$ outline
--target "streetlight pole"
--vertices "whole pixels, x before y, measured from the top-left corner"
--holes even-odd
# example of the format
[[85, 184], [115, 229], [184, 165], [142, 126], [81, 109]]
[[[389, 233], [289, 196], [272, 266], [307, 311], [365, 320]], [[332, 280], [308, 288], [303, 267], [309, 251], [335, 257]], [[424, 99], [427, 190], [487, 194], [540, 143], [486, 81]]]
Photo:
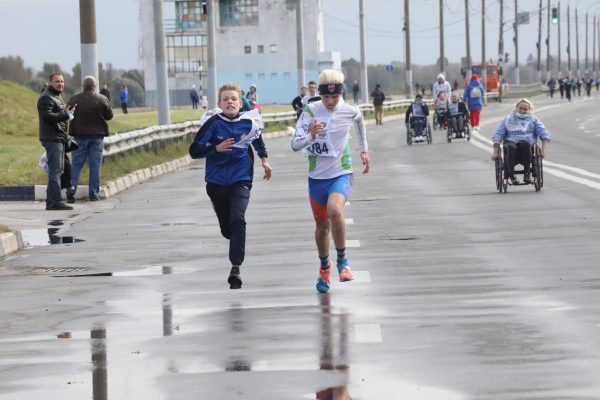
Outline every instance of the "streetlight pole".
[[439, 69], [440, 73], [444, 73], [445, 66], [444, 61], [444, 11], [443, 13], [444, 5], [444, 0], [439, 0], [439, 17], [440, 25], [439, 29], [440, 41], [440, 58]]
[[467, 83], [470, 79], [471, 73], [471, 58], [470, 39], [470, 35], [469, 12], [469, 1], [465, 0], [465, 20], [466, 52], [466, 73], [465, 78], [467, 79]]
[[405, 33], [405, 73], [405, 90], [407, 98], [412, 98], [412, 81], [411, 58], [410, 35], [409, 0], [404, 0], [404, 16], [405, 20], [403, 29]]
[[482, 67], [481, 78], [485, 93], [487, 93], [487, 71], [486, 52], [486, 48], [485, 44], [486, 37], [485, 32], [486, 34], [485, 23], [485, 0], [482, 0]]
[[537, 53], [537, 78], [538, 82], [541, 82], [541, 38], [542, 16], [542, 0], [539, 0], [538, 24], [538, 30]]
[[558, 17], [558, 32], [557, 43], [558, 57], [557, 61], [558, 63], [557, 67], [558, 75], [560, 76], [562, 72], [561, 55], [561, 27], [560, 6], [560, 1], [558, 1], [557, 15]]
[[567, 62], [568, 66], [567, 70], [569, 75], [573, 74], [572, 73], [571, 62], [571, 58], [570, 37], [570, 4], [568, 4], [567, 9]]
[[303, 13], [302, 0], [296, 0], [296, 23], [297, 45], [297, 61], [298, 77], [297, 81], [298, 89], [305, 85], [305, 63], [304, 54]]
[[518, 51], [518, 2], [519, 1], [515, 0], [515, 12], [514, 31], [515, 35], [513, 41], [514, 39], [515, 51], [515, 84], [518, 85], [520, 84], [519, 62]]
[[367, 67], [365, 38], [364, 19], [364, 0], [359, 0], [359, 14], [360, 36], [360, 44], [361, 66], [361, 70], [360, 74], [361, 80], [361, 100], [364, 104], [368, 102], [368, 97], [369, 93], [368, 88], [368, 82]]
[[549, 80], [551, 76], [550, 69], [550, 25], [551, 15], [550, 0], [548, 0], [547, 3], [547, 28], [546, 49], [547, 49], [546, 56], [546, 79]]

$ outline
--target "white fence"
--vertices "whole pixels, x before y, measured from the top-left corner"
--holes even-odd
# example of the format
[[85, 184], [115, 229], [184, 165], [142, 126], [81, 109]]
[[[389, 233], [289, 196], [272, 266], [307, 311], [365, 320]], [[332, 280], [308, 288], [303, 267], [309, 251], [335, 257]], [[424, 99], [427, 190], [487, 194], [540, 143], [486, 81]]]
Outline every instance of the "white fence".
[[[168, 125], [154, 126], [142, 129], [126, 132], [116, 134], [104, 139], [104, 157], [110, 157], [119, 154], [123, 154], [134, 151], [152, 151], [156, 152], [168, 144], [181, 140], [186, 140], [189, 144], [193, 139], [200, 126], [199, 120]], [[293, 110], [288, 112], [272, 113], [263, 115], [263, 120], [266, 127], [273, 124], [280, 124], [290, 126], [296, 125], [296, 114]], [[395, 100], [384, 103], [384, 109], [390, 111], [405, 108], [413, 101], [406, 98], [406, 100]], [[374, 108], [372, 104], [361, 104], [359, 107], [365, 116], [374, 112]], [[425, 100], [425, 103], [431, 104], [431, 100]]]

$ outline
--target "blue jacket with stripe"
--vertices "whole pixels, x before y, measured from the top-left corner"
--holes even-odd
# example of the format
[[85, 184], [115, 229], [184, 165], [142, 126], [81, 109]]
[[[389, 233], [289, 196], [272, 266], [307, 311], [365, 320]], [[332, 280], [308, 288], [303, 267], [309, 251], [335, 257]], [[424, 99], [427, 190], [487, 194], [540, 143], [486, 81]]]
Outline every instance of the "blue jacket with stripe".
[[189, 154], [193, 159], [206, 158], [205, 177], [205, 182], [226, 186], [242, 181], [253, 182], [254, 158], [253, 147], [260, 158], [268, 157], [265, 145], [261, 135], [245, 148], [239, 148], [233, 147], [230, 152], [217, 152], [215, 146], [232, 137], [236, 143], [240, 141], [243, 135], [248, 134], [252, 128], [252, 121], [245, 119], [240, 119], [240, 113], [232, 119], [220, 113], [211, 117], [202, 125], [189, 149]]

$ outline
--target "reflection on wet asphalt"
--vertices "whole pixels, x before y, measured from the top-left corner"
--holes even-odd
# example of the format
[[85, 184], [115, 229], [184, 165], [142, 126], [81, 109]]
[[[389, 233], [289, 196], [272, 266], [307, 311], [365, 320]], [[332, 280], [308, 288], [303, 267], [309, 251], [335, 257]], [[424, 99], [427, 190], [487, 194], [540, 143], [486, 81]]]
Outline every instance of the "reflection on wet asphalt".
[[[46, 229], [25, 229], [21, 231], [25, 245], [28, 247], [42, 246], [64, 244], [69, 244], [83, 242], [84, 240], [76, 238], [72, 236], [62, 236], [58, 234], [60, 228], [51, 227]], [[63, 224], [53, 221], [48, 225], [57, 226], [61, 225]]]

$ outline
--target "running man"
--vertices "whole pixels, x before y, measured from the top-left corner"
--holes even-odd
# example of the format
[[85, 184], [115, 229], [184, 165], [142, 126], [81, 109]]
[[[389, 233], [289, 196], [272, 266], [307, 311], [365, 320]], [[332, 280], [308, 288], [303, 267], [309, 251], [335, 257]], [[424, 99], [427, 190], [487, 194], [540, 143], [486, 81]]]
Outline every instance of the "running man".
[[365, 127], [362, 114], [358, 108], [347, 103], [341, 98], [345, 76], [337, 70], [328, 69], [320, 72], [318, 88], [321, 100], [307, 105], [300, 116], [292, 142], [292, 150], [297, 151], [301, 150], [308, 155], [309, 167], [308, 185], [310, 201], [316, 225], [315, 239], [320, 260], [319, 276], [316, 286], [318, 292], [325, 293], [330, 289], [330, 269], [333, 264], [329, 259], [329, 236], [331, 231], [337, 253], [337, 266], [340, 282], [352, 281], [353, 276], [346, 257], [346, 231], [343, 211], [345, 203], [348, 198], [353, 181], [353, 175], [349, 129], [355, 124], [359, 143], [361, 160], [364, 166], [363, 174], [369, 173], [370, 164]]

